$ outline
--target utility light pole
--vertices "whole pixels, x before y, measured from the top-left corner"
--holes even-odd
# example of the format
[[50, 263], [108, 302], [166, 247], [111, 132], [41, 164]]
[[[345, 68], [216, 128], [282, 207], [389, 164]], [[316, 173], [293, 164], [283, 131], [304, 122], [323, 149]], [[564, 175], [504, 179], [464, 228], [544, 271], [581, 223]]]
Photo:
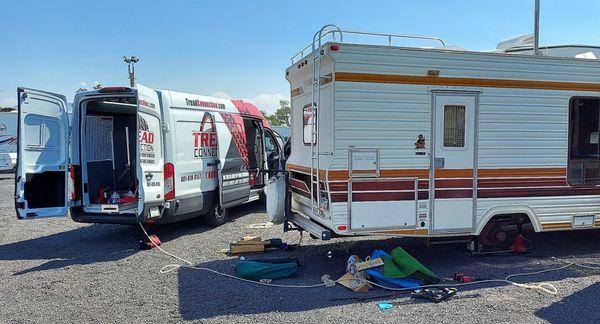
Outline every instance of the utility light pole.
[[534, 29], [534, 55], [537, 56], [541, 54], [539, 48], [539, 25], [540, 5], [540, 0], [535, 0], [535, 8]]
[[138, 62], [139, 58], [135, 56], [131, 56], [127, 57], [128, 56], [123, 56], [123, 61], [128, 64], [128, 74], [130, 82], [130, 87], [135, 87], [136, 82], [135, 79], [135, 68], [134, 64]]

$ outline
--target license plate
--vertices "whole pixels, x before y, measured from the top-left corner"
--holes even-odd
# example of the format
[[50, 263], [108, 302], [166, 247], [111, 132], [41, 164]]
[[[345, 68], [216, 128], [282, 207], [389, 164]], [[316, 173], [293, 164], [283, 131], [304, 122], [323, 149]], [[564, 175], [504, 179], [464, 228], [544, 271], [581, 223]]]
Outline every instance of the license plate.
[[156, 207], [150, 207], [149, 212], [149, 218], [155, 218], [160, 216], [160, 213], [158, 207], [154, 206]]

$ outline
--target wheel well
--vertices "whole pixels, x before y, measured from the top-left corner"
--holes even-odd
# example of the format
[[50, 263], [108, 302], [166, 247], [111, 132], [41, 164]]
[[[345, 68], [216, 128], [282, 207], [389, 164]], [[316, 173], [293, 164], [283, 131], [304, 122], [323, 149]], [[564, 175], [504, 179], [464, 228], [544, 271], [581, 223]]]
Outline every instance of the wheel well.
[[534, 211], [530, 207], [521, 205], [519, 206], [498, 206], [491, 208], [480, 218], [476, 227], [475, 235], [479, 235], [489, 224], [500, 226], [507, 225], [516, 225], [531, 224], [536, 232], [541, 231], [541, 226]]
[[489, 219], [485, 226], [491, 223], [503, 223], [506, 225], [521, 225], [531, 223], [531, 219], [529, 217], [526, 213], [508, 213], [504, 214], [498, 214]]

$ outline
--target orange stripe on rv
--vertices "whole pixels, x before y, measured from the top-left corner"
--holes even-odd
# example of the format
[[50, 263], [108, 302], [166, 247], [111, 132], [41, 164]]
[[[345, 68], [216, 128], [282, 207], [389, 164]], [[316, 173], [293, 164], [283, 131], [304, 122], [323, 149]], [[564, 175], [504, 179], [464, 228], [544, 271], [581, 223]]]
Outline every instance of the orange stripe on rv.
[[544, 223], [546, 224], [541, 224], [543, 230], [544, 229], [554, 229], [567, 228], [571, 228], [571, 223]]
[[336, 72], [335, 77], [336, 81], [351, 82], [381, 83], [402, 84], [434, 85], [447, 86], [463, 86], [482, 87], [505, 88], [539, 89], [550, 90], [566, 90], [589, 91], [600, 91], [600, 83], [559, 82], [555, 81], [522, 80], [504, 79], [465, 78], [453, 77], [440, 77], [424, 76], [402, 75], [376, 74], [344, 72]]

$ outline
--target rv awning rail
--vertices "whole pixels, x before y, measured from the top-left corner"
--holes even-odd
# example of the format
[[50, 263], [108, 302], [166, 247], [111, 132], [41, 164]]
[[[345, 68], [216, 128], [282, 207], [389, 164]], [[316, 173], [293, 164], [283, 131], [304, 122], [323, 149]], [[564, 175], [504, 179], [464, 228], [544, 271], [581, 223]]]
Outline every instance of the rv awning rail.
[[381, 33], [347, 30], [342, 30], [338, 27], [334, 25], [325, 25], [326, 30], [322, 33], [320, 38], [316, 37], [313, 42], [309, 44], [291, 58], [292, 63], [294, 63], [309, 53], [306, 51], [311, 51], [315, 43], [331, 35], [332, 41], [338, 41], [335, 35], [339, 36], [339, 42], [342, 43], [345, 35], [373, 36], [375, 38], [382, 38], [387, 39], [387, 46], [393, 46], [392, 43], [393, 39], [401, 38], [402, 39], [414, 39], [438, 42], [444, 47], [446, 47], [445, 43], [441, 38], [432, 36], [413, 35], [405, 34], [399, 34]]

